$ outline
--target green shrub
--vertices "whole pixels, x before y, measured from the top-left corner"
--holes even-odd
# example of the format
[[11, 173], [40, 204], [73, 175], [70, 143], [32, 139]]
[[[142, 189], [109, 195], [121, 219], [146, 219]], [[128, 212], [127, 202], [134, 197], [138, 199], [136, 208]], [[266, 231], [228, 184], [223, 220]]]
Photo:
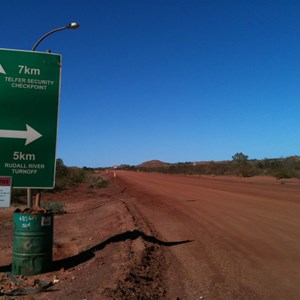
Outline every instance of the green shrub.
[[91, 189], [93, 189], [104, 188], [108, 186], [108, 181], [103, 179], [101, 176], [94, 176], [90, 178], [90, 182], [88, 187]]
[[60, 201], [41, 201], [41, 207], [51, 211], [55, 214], [62, 214], [66, 212], [64, 208], [65, 208], [65, 203]]
[[77, 185], [85, 180], [85, 173], [83, 169], [76, 167], [66, 167], [64, 164], [62, 159], [57, 159], [56, 166], [56, 177], [55, 190], [62, 190], [66, 189], [75, 185]]

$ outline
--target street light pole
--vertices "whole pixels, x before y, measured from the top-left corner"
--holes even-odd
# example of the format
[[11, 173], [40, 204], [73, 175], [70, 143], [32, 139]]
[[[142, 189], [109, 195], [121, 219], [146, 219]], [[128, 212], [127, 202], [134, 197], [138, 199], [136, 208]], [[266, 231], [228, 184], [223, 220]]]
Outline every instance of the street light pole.
[[76, 22], [73, 22], [69, 24], [63, 27], [62, 27], [52, 30], [51, 31], [47, 33], [38, 40], [34, 46], [33, 45], [32, 51], [35, 51], [37, 47], [45, 38], [54, 33], [62, 30], [69, 29], [77, 29], [81, 26]]
[[[32, 51], [35, 51], [38, 46], [45, 38], [54, 33], [60, 31], [67, 29], [77, 29], [80, 27], [79, 23], [75, 22], [71, 22], [71, 23], [65, 26], [54, 29], [50, 31], [44, 35], [38, 40], [34, 46], [33, 45]], [[31, 189], [29, 188], [27, 188], [27, 206], [30, 208], [32, 208], [33, 204], [32, 203], [32, 196]], [[40, 192], [39, 192], [36, 198], [37, 198], [39, 201], [41, 196]]]

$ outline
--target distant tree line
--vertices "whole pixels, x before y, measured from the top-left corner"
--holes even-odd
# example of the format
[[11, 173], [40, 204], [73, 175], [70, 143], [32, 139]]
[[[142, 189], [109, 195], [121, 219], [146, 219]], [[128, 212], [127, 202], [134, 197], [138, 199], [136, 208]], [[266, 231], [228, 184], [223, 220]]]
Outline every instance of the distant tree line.
[[197, 163], [193, 162], [180, 162], [161, 166], [149, 167], [124, 165], [121, 169], [128, 170], [152, 172], [156, 172], [168, 174], [204, 175], [230, 175], [246, 177], [266, 175], [278, 178], [300, 178], [300, 156], [293, 156], [285, 158], [268, 159], [268, 158], [260, 160], [255, 159], [249, 160], [248, 156], [240, 152], [232, 156], [232, 160], [228, 161], [223, 161], [217, 162], [213, 161]]

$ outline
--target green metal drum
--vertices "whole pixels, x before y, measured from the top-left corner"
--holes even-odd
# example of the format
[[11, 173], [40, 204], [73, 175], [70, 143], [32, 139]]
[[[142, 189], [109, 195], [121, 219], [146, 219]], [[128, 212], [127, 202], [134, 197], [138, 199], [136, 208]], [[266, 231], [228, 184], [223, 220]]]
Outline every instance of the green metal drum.
[[52, 259], [53, 235], [53, 212], [39, 213], [34, 214], [22, 213], [14, 213], [14, 227], [13, 250], [12, 269], [12, 273], [16, 275], [23, 275], [27, 276], [34, 275], [51, 271]]

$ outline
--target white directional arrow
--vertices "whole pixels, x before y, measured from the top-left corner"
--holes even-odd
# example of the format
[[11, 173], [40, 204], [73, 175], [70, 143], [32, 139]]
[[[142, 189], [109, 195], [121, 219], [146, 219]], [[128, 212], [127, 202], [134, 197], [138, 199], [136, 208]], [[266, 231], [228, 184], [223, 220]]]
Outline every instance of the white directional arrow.
[[0, 138], [9, 138], [26, 139], [25, 146], [31, 143], [41, 137], [42, 135], [38, 132], [28, 125], [26, 123], [26, 131], [5, 130], [0, 130]]
[[5, 74], [6, 74], [6, 73], [1, 64], [0, 65], [0, 73]]

